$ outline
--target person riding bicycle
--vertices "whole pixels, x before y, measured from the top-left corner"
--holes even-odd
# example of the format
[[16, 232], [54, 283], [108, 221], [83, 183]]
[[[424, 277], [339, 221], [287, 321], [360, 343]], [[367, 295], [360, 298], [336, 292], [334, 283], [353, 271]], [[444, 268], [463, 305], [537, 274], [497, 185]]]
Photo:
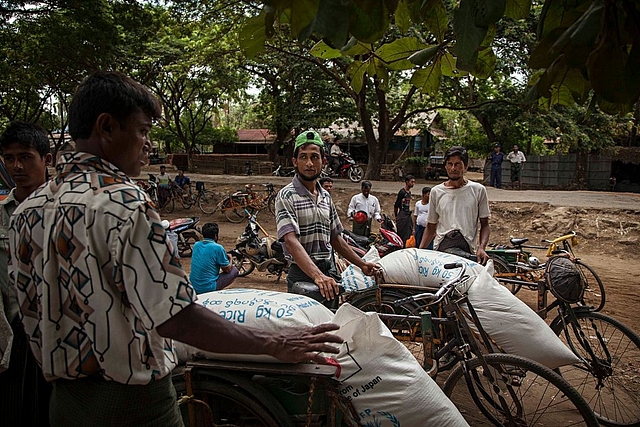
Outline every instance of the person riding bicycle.
[[328, 192], [319, 185], [318, 179], [322, 170], [325, 155], [324, 144], [316, 131], [305, 131], [295, 139], [293, 163], [296, 173], [291, 183], [282, 188], [278, 193], [275, 202], [278, 239], [283, 242], [285, 254], [291, 255], [294, 261], [290, 268], [287, 279], [289, 292], [296, 282], [316, 282], [323, 298], [333, 300], [340, 292], [336, 281], [337, 275], [331, 254], [332, 248], [350, 262], [360, 268], [366, 275], [374, 274], [375, 265], [360, 258], [341, 237], [343, 227], [332, 199]]
[[[483, 185], [466, 179], [464, 175], [468, 166], [468, 154], [465, 148], [460, 146], [453, 146], [445, 153], [444, 162], [449, 180], [432, 188], [430, 195], [429, 209], [427, 216], [427, 227], [419, 244], [419, 248], [426, 248], [433, 240], [435, 250], [454, 253], [464, 256], [475, 254], [479, 263], [484, 265], [489, 258], [485, 250], [489, 239], [490, 231], [489, 223], [490, 213], [486, 189]], [[479, 242], [478, 239], [478, 221], [480, 225]]]

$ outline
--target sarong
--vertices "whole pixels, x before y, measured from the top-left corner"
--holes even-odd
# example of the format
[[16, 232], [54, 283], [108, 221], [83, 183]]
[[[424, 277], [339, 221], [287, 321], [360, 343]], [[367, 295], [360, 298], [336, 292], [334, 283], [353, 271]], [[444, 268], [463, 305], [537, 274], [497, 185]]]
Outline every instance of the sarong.
[[520, 181], [521, 167], [521, 163], [511, 163], [511, 182], [513, 182]]
[[396, 221], [397, 233], [402, 239], [404, 243], [410, 238], [413, 233], [413, 223], [411, 217], [411, 213], [407, 211], [400, 210], [397, 215]]

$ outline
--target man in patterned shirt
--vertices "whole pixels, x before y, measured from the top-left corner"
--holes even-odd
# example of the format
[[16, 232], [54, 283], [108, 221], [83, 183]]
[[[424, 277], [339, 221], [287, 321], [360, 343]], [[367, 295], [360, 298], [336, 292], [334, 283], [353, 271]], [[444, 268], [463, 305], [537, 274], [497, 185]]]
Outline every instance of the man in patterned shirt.
[[335, 271], [331, 256], [331, 247], [337, 252], [368, 275], [373, 275], [375, 265], [360, 258], [343, 239], [341, 235], [343, 228], [330, 195], [318, 182], [325, 156], [324, 145], [318, 133], [314, 131], [307, 131], [298, 136], [295, 141], [293, 163], [296, 173], [291, 183], [281, 189], [276, 197], [276, 221], [279, 239], [284, 242], [285, 252], [291, 255], [294, 260], [287, 278], [289, 291], [295, 282], [314, 282], [319, 286], [322, 296], [328, 300], [334, 299], [339, 293], [338, 285], [333, 275]]
[[78, 88], [69, 108], [69, 129], [78, 151], [62, 156], [53, 180], [33, 193], [15, 211], [10, 230], [11, 273], [18, 296], [23, 323], [33, 352], [54, 389], [50, 402], [50, 421], [52, 426], [183, 426], [170, 373], [177, 363], [172, 338], [208, 351], [224, 353], [269, 354], [286, 361], [326, 361], [317, 352], [338, 352], [330, 343], [343, 341], [329, 331], [337, 329], [337, 324], [266, 332], [232, 323], [194, 302], [196, 298], [187, 276], [177, 260], [151, 200], [129, 177], [138, 176], [152, 146], [148, 137], [153, 121], [161, 115], [160, 105], [148, 89], [121, 73], [97, 72], [83, 81]]

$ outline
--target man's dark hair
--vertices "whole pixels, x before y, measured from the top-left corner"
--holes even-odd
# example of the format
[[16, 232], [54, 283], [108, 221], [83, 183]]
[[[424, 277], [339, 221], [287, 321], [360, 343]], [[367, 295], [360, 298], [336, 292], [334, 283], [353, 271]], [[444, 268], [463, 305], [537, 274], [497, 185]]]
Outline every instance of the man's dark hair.
[[370, 181], [362, 181], [361, 186], [361, 188], [369, 187], [370, 189], [372, 186], [372, 185]]
[[444, 156], [444, 161], [445, 165], [446, 163], [450, 157], [455, 156], [459, 156], [461, 159], [464, 165], [467, 166], [469, 158], [468, 159], [468, 154], [465, 148], [461, 146], [451, 146], [447, 151]]
[[152, 120], [161, 117], [161, 107], [156, 97], [144, 86], [122, 73], [99, 71], [84, 79], [78, 87], [74, 95], [69, 108], [69, 132], [73, 140], [90, 138], [95, 123], [100, 114], [108, 113], [121, 123], [139, 110], [151, 116]]
[[4, 151], [5, 147], [11, 144], [17, 143], [26, 147], [35, 149], [39, 154], [42, 157], [50, 153], [50, 143], [46, 131], [40, 126], [34, 123], [22, 121], [12, 121], [7, 127], [0, 137], [0, 150]]
[[217, 240], [219, 232], [219, 227], [217, 223], [205, 223], [202, 228], [202, 234], [204, 238], [213, 239], [213, 240]]
[[324, 177], [319, 179], [319, 184], [322, 186], [325, 182], [329, 182], [333, 183], [335, 181], [332, 178], [328, 177]]
[[410, 175], [406, 175], [404, 180], [405, 182], [406, 183], [410, 181], [411, 179], [415, 179], [415, 177], [413, 175], [409, 174]]
[[430, 193], [431, 189], [431, 187], [427, 186], [426, 186], [422, 188], [422, 195], [424, 195]]

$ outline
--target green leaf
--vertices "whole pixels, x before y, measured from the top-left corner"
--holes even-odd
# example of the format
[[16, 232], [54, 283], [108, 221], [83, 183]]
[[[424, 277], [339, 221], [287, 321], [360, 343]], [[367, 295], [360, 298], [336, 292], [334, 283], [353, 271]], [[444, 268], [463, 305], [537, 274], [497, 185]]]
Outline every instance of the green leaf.
[[565, 30], [562, 28], [556, 28], [545, 36], [534, 48], [529, 59], [529, 67], [536, 69], [545, 68], [551, 65], [557, 56], [550, 53], [551, 48], [556, 41]]
[[[344, 56], [353, 56], [366, 54], [372, 52], [373, 48], [371, 44], [367, 43], [363, 43], [359, 41], [353, 36], [349, 41], [341, 50]], [[352, 42], [355, 41], [355, 44]]]
[[556, 84], [565, 86], [571, 93], [576, 102], [581, 104], [586, 101], [590, 90], [591, 86], [579, 69], [573, 68], [568, 68], [564, 74], [556, 79]]
[[310, 54], [316, 57], [318, 57], [326, 60], [335, 58], [343, 56], [340, 50], [331, 47], [323, 41], [319, 41], [310, 51]]
[[539, 19], [538, 30], [537, 30], [539, 39], [543, 38], [552, 31], [557, 28], [567, 28], [581, 16], [584, 11], [591, 5], [591, 0], [574, 0], [572, 3], [565, 0], [548, 0], [544, 2], [542, 11]]
[[491, 48], [486, 48], [479, 51], [478, 58], [473, 69], [472, 74], [476, 77], [482, 79], [486, 79], [491, 76], [491, 75], [495, 69], [496, 61], [496, 56]]
[[613, 103], [606, 101], [599, 97], [596, 97], [599, 108], [604, 112], [608, 114], [617, 115], [623, 115], [632, 111], [633, 111], [633, 104], [619, 103]]
[[570, 66], [581, 67], [585, 64], [601, 31], [604, 18], [604, 4], [599, 2], [594, 2], [587, 11], [566, 30], [552, 46], [550, 51], [551, 55], [565, 54], [567, 62]]
[[362, 90], [364, 78], [365, 72], [366, 74], [368, 64], [366, 64], [361, 61], [353, 61], [349, 66], [346, 73], [350, 80], [351, 86], [356, 93], [358, 93]]
[[375, 78], [378, 84], [379, 89], [383, 91], [387, 92], [389, 88], [389, 77], [387, 69], [382, 62], [377, 59], [372, 59], [374, 60], [370, 61], [367, 70], [368, 75]]
[[436, 38], [439, 43], [443, 43], [447, 29], [448, 31], [449, 20], [445, 6], [442, 0], [429, 0], [424, 8], [425, 12], [425, 23], [427, 27]]
[[531, 0], [507, 0], [505, 10], [505, 16], [516, 20], [521, 19], [526, 19], [530, 13], [531, 7]]
[[440, 59], [442, 75], [449, 77], [459, 78], [460, 77], [467, 76], [468, 72], [463, 70], [459, 70], [456, 64], [457, 60], [450, 52], [446, 52]]
[[331, 46], [339, 49], [347, 43], [349, 38], [349, 10], [345, 6], [341, 0], [323, 0], [320, 8], [315, 18], [313, 27], [313, 31], [321, 35], [324, 40], [328, 42]]
[[[366, 10], [361, 9], [357, 4], [352, 4], [348, 14], [344, 14], [349, 17], [349, 29], [352, 35], [362, 42], [373, 43], [383, 37], [389, 26], [389, 12], [384, 2], [371, 1], [367, 6]], [[341, 0], [323, 0], [326, 1], [336, 1], [341, 3]]]
[[394, 15], [395, 19], [396, 26], [397, 26], [401, 34], [405, 34], [411, 26], [411, 18], [405, 0], [401, 0], [398, 4]]
[[474, 3], [475, 8], [474, 12], [475, 18], [474, 22], [477, 27], [486, 27], [497, 22], [504, 14], [506, 4], [506, 0], [475, 0]]
[[296, 1], [287, 2], [287, 7], [290, 11], [290, 18], [291, 32], [293, 36], [300, 39], [303, 34], [308, 33], [310, 34], [309, 29], [313, 30], [313, 22], [319, 10], [319, 0], [294, 0]]
[[460, 6], [454, 15], [453, 25], [456, 38], [456, 43], [454, 47], [455, 53], [457, 57], [457, 67], [464, 70], [471, 71], [478, 55], [478, 49], [484, 39], [487, 32], [487, 27], [479, 27], [475, 25], [475, 13], [473, 0], [461, 0]]
[[407, 58], [416, 52], [423, 49], [425, 45], [417, 40], [415, 37], [405, 37], [403, 38], [397, 39], [390, 43], [385, 43], [375, 51], [375, 55], [383, 62], [385, 67], [390, 70], [406, 70], [414, 67], [414, 64], [410, 61]]
[[264, 52], [264, 44], [266, 40], [265, 29], [265, 18], [262, 14], [255, 17], [248, 19], [244, 26], [241, 29], [239, 33], [239, 44], [245, 55], [249, 58], [254, 58], [259, 54]]
[[575, 101], [572, 96], [570, 90], [565, 86], [563, 85], [559, 87], [555, 87], [551, 94], [550, 103], [552, 105], [563, 105], [569, 107], [575, 105]]
[[640, 43], [636, 42], [631, 49], [627, 61], [625, 68], [625, 81], [630, 93], [630, 98], [633, 102], [637, 102], [640, 97]]
[[434, 58], [437, 53], [438, 53], [439, 47], [438, 45], [432, 45], [424, 49], [418, 51], [407, 58], [414, 64], [419, 66], [423, 66], [429, 61]]
[[623, 48], [618, 45], [617, 40], [617, 32], [613, 23], [610, 28], [605, 34], [605, 38], [600, 41], [599, 45], [592, 53], [587, 64], [587, 68], [590, 80], [594, 90], [603, 100], [614, 103], [619, 103], [624, 104], [633, 102], [630, 96], [630, 89], [627, 85], [625, 69], [627, 59], [627, 55]]
[[437, 95], [439, 91], [442, 77], [442, 74], [439, 60], [435, 60], [434, 63], [422, 69], [416, 71], [411, 78], [411, 83], [421, 91], [421, 93], [425, 93], [431, 95]]

